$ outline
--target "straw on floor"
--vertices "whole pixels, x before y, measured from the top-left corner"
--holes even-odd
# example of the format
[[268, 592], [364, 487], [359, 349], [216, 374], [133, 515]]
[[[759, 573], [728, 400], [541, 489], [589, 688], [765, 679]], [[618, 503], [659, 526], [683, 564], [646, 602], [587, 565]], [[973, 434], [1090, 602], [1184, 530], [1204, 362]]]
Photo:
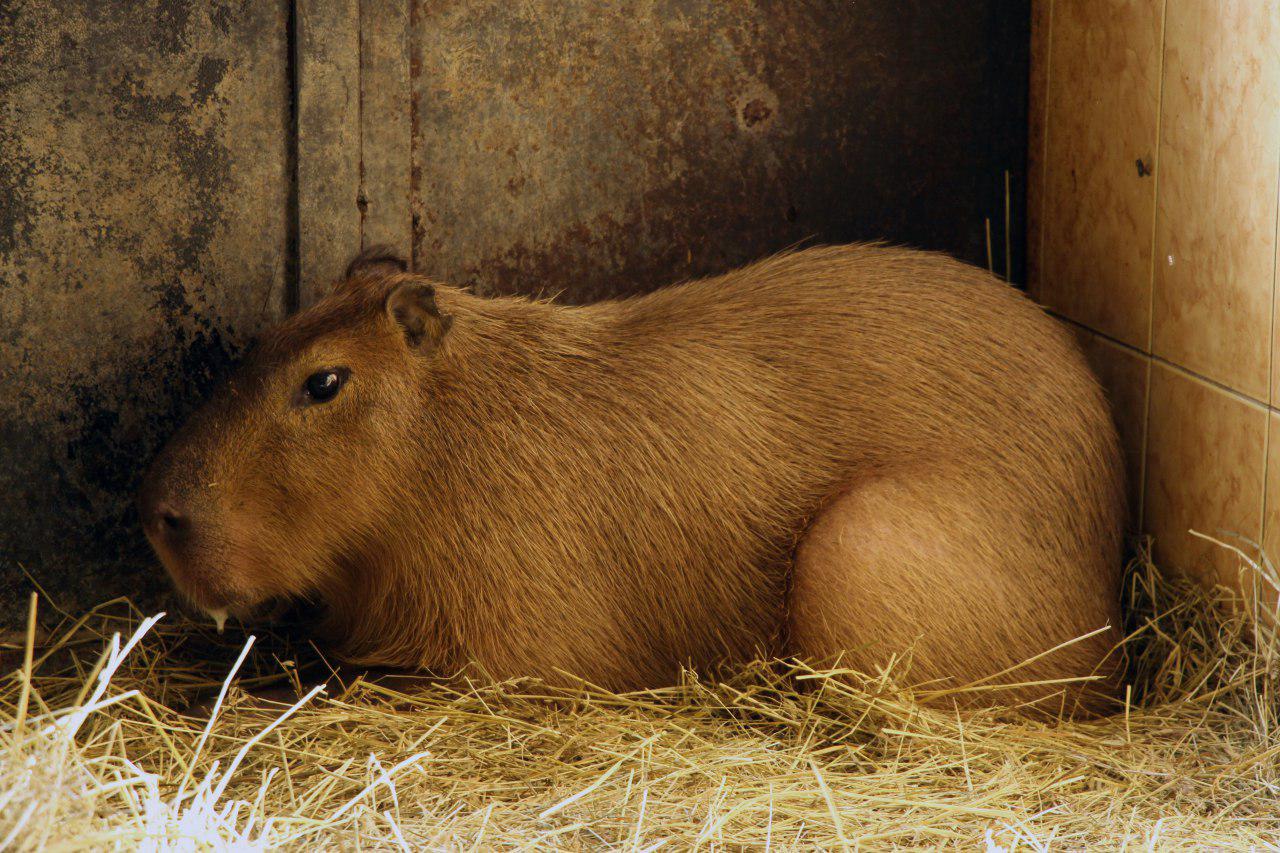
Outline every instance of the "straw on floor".
[[[902, 671], [839, 679], [799, 667], [761, 664], [718, 684], [690, 677], [678, 688], [627, 695], [514, 682], [493, 687], [329, 680], [326, 692], [318, 693], [324, 662], [279, 638], [216, 637], [209, 629], [169, 618], [144, 618], [121, 600], [47, 630], [3, 639], [4, 682], [0, 687], [0, 850], [325, 848], [450, 849], [733, 847], [793, 849], [952, 845], [1000, 850], [1180, 848], [1190, 844], [1237, 849], [1280, 845], [1280, 740], [1274, 619], [1249, 613], [1230, 594], [1160, 577], [1143, 550], [1129, 572], [1133, 697], [1128, 710], [1108, 719], [1058, 724], [1006, 718], [991, 712], [945, 712], [917, 706]], [[264, 704], [244, 691], [279, 682], [293, 683], [302, 699], [294, 704]], [[210, 720], [179, 714], [197, 696]], [[1267, 581], [1275, 574], [1241, 554], [1242, 563]]]

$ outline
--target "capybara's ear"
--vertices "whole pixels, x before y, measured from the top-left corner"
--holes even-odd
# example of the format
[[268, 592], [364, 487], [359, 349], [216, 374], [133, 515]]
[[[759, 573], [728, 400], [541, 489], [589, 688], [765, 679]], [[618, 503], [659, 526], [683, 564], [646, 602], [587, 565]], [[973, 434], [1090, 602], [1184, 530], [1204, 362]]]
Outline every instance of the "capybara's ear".
[[409, 281], [399, 285], [387, 296], [386, 307], [387, 314], [401, 329], [409, 347], [424, 352], [430, 352], [438, 346], [452, 325], [453, 317], [440, 312], [436, 302], [434, 289], [430, 284]]
[[407, 272], [410, 264], [393, 247], [385, 245], [373, 245], [363, 250], [350, 261], [345, 271], [344, 280], [360, 277], [378, 277]]

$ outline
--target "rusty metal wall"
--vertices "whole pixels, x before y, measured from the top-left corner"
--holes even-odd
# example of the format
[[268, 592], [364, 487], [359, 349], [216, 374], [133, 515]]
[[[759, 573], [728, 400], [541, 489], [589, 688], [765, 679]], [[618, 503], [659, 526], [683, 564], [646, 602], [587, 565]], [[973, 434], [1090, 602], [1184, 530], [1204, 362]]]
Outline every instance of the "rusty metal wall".
[[82, 607], [124, 591], [145, 597], [160, 588], [134, 524], [129, 498], [138, 473], [159, 443], [263, 323], [317, 298], [351, 253], [374, 241], [396, 244], [425, 272], [487, 293], [540, 293], [580, 302], [645, 290], [682, 277], [716, 272], [798, 242], [886, 238], [985, 260], [984, 218], [992, 218], [999, 266], [1003, 266], [1004, 169], [1011, 171], [1018, 200], [1024, 171], [1027, 9], [1002, 0], [839, 0], [521, 0], [280, 0], [272, 3], [163, 0], [117, 3], [0, 1], [0, 623], [16, 617], [31, 574], [63, 607]]
[[492, 292], [544, 292], [579, 302], [656, 287], [676, 278], [717, 272], [803, 240], [836, 241], [884, 237], [979, 258], [985, 255], [982, 225], [1003, 167], [1019, 168], [1024, 150], [1015, 131], [1002, 163], [989, 148], [997, 112], [1017, 105], [994, 103], [990, 75], [1009, 47], [995, 42], [998, 4], [903, 1], [854, 3], [828, 0], [655, 0], [645, 3], [537, 0], [511, 5], [503, 0], [423, 5], [412, 26], [414, 256], [421, 269]]
[[261, 324], [281, 314], [286, 279], [288, 162], [287, 7], [282, 3], [99, 2], [95, 0], [30, 0], [6, 5], [0, 13], [0, 415], [0, 619], [25, 609], [28, 571], [62, 608], [82, 607], [124, 592], [145, 596], [160, 587], [133, 521], [129, 497], [140, 467], [183, 413]]

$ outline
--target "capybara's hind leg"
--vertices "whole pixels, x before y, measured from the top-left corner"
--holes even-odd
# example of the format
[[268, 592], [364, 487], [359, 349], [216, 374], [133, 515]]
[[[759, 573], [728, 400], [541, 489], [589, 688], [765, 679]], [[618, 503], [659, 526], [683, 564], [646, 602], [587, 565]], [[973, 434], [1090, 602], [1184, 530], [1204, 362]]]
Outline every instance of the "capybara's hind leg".
[[[790, 652], [802, 658], [873, 674], [895, 656], [908, 662], [904, 683], [943, 691], [972, 684], [1024, 686], [964, 691], [949, 696], [963, 705], [1035, 702], [1040, 710], [1055, 713], [1105, 710], [1111, 692], [1119, 614], [1113, 579], [1118, 567], [1098, 564], [1110, 559], [1106, 545], [1064, 543], [1062, 537], [1044, 537], [1022, 520], [1045, 507], [1019, 507], [1001, 490], [998, 478], [976, 476], [971, 469], [952, 479], [936, 471], [876, 477], [859, 483], [831, 501], [816, 518], [797, 548], [789, 611]], [[1107, 679], [1086, 684], [1069, 681], [1106, 673]], [[1068, 642], [1094, 632], [1095, 636], [1073, 643]]]

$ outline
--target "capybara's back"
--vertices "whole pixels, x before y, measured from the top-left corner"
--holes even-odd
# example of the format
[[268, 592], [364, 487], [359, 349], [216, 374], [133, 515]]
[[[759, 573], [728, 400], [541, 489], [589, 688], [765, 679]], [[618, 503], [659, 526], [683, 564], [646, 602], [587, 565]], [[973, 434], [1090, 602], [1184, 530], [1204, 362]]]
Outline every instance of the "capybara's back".
[[178, 585], [202, 607], [244, 612], [273, 598], [308, 596], [328, 605], [328, 633], [348, 658], [451, 672], [473, 660], [492, 676], [582, 677], [615, 690], [670, 683], [684, 664], [707, 667], [763, 654], [788, 654], [865, 671], [905, 658], [907, 678], [962, 701], [1017, 702], [1077, 696], [1080, 680], [1112, 673], [1102, 662], [1117, 640], [1122, 488], [1117, 441], [1102, 394], [1068, 333], [1018, 292], [970, 266], [931, 253], [852, 245], [792, 252], [716, 278], [676, 285], [643, 297], [575, 308], [521, 299], [485, 299], [402, 272], [387, 257], [360, 258], [332, 296], [268, 334], [224, 392], [208, 403], [158, 460], [142, 496], [148, 532]]

